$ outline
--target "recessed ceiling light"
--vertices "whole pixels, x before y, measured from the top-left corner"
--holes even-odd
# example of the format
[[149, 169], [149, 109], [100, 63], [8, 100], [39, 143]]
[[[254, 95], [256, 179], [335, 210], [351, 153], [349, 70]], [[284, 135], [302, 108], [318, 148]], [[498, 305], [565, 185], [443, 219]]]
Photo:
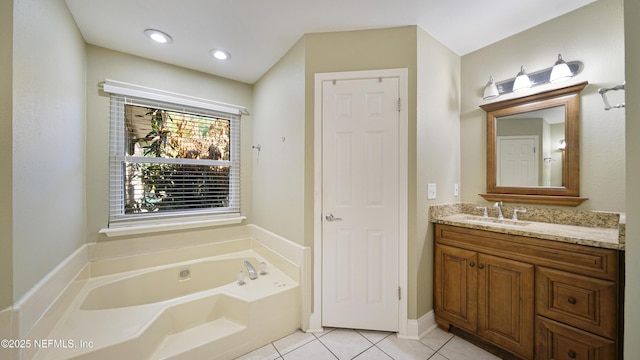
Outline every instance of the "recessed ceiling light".
[[170, 43], [172, 42], [172, 38], [167, 34], [161, 31], [153, 29], [146, 29], [144, 32], [146, 36], [155, 41], [156, 42], [164, 44], [166, 43]]
[[213, 49], [209, 51], [211, 55], [212, 56], [216, 59], [221, 60], [226, 60], [230, 58], [231, 57], [230, 53], [224, 50], [218, 49]]

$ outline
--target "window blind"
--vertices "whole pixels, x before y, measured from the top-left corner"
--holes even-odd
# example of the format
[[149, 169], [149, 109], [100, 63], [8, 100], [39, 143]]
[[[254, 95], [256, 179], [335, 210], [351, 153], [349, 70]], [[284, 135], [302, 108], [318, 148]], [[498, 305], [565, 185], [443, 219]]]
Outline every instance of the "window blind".
[[191, 216], [211, 216], [240, 212], [240, 133], [239, 114], [229, 113], [182, 104], [112, 93], [110, 113], [110, 228], [140, 220], [152, 221]]

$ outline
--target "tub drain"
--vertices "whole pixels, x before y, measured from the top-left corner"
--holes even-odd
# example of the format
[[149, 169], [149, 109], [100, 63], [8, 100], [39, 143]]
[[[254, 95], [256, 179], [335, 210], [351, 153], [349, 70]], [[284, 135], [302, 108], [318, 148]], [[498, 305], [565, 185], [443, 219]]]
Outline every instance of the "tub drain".
[[182, 269], [179, 274], [180, 277], [183, 278], [188, 277], [190, 274], [190, 270], [188, 269]]

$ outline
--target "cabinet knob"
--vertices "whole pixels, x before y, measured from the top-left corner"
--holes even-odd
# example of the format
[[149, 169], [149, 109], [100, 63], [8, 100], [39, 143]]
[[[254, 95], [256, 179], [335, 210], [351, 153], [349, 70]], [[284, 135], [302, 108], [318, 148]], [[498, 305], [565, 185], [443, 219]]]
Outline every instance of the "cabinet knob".
[[470, 268], [471, 267], [474, 267], [475, 265], [475, 264], [473, 261], [469, 263]]
[[577, 303], [577, 300], [573, 297], [569, 297], [568, 300], [569, 303], [573, 305]]
[[569, 351], [567, 355], [568, 355], [569, 358], [575, 359], [576, 357], [576, 353], [573, 351]]
[[478, 267], [479, 269], [483, 269], [484, 267], [484, 265], [483, 264], [479, 264]]

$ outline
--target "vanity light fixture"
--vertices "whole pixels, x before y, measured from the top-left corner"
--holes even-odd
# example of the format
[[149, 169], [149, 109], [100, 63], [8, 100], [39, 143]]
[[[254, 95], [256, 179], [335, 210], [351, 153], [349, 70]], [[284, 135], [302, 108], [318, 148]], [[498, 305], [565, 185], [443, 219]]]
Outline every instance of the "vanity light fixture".
[[523, 65], [521, 68], [516, 77], [513, 86], [513, 92], [521, 91], [530, 88], [532, 85], [531, 81], [529, 77], [526, 73]]
[[173, 42], [172, 41], [172, 37], [167, 34], [161, 31], [153, 29], [146, 29], [144, 32], [147, 37], [158, 43], [164, 44]]
[[483, 96], [483, 100], [490, 100], [498, 97], [499, 96], [499, 92], [495, 82], [493, 76], [490, 76], [488, 81], [484, 89]]
[[223, 60], [221, 61], [227, 60], [231, 57], [230, 53], [224, 50], [220, 49], [211, 49], [210, 52], [211, 56], [218, 60]]
[[558, 53], [558, 58], [553, 67], [548, 68], [527, 74], [523, 65], [515, 78], [512, 78], [494, 83], [492, 75], [486, 84], [483, 93], [483, 100], [491, 100], [496, 98], [501, 95], [523, 90], [540, 85], [551, 83], [555, 83], [569, 79], [577, 75], [582, 72], [584, 65], [581, 61], [574, 61], [566, 62], [562, 59], [562, 55]]
[[561, 54], [558, 54], [558, 59], [552, 68], [549, 81], [550, 83], [554, 83], [558, 82], [565, 81], [574, 76], [567, 64], [562, 58]]

